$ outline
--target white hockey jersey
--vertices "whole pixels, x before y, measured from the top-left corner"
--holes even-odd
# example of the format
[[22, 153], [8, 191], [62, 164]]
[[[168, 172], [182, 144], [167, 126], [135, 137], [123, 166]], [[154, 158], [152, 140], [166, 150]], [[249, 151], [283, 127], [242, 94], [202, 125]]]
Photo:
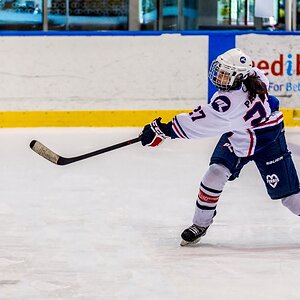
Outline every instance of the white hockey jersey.
[[[226, 133], [232, 145], [235, 154], [240, 157], [251, 156], [275, 140], [282, 128], [277, 127], [283, 120], [283, 115], [279, 110], [272, 112], [268, 98], [263, 101], [257, 96], [252, 102], [248, 99], [248, 94], [242, 86], [240, 89], [228, 91], [217, 91], [213, 96], [209, 104], [200, 106], [190, 113], [184, 113], [176, 115], [172, 121], [172, 128], [177, 138], [183, 138], [194, 139], [218, 135]], [[263, 72], [256, 68], [253, 68], [262, 81], [269, 87], [269, 82]]]

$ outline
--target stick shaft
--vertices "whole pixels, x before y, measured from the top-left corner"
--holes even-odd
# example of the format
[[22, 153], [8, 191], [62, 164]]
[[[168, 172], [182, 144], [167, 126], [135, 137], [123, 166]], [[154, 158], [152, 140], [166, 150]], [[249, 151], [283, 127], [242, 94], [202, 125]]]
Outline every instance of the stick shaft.
[[34, 140], [30, 142], [30, 148], [39, 155], [55, 164], [60, 165], [65, 165], [82, 160], [101, 154], [120, 148], [139, 142], [142, 139], [139, 137], [132, 139], [116, 144], [112, 145], [108, 147], [104, 148], [94, 151], [81, 155], [73, 157], [68, 157], [68, 158], [60, 156], [38, 141]]
[[59, 157], [57, 164], [60, 165], [64, 165], [68, 164], [82, 160], [98, 155], [111, 151], [130, 145], [136, 143], [140, 141], [140, 137], [139, 137], [129, 140], [116, 144], [91, 152], [78, 156], [69, 158]]

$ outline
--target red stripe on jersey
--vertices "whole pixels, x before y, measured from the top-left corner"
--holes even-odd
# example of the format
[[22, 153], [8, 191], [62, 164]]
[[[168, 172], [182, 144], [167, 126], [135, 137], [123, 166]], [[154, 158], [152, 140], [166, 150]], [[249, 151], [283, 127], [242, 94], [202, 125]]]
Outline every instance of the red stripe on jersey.
[[256, 127], [259, 127], [267, 125], [271, 125], [275, 123], [276, 125], [282, 118], [283, 120], [283, 115], [281, 115], [275, 120], [274, 120], [267, 122], [261, 124]]
[[251, 154], [253, 150], [254, 140], [254, 136], [250, 129], [247, 129], [248, 132], [250, 136], [250, 143], [247, 156], [251, 156]]
[[181, 133], [179, 129], [173, 121], [173, 125], [172, 123], [174, 130], [179, 137], [181, 138], [185, 138], [185, 136]]
[[201, 190], [200, 190], [198, 195], [199, 199], [203, 202], [210, 203], [214, 203], [218, 202], [219, 198], [219, 196], [211, 196], [205, 193]]

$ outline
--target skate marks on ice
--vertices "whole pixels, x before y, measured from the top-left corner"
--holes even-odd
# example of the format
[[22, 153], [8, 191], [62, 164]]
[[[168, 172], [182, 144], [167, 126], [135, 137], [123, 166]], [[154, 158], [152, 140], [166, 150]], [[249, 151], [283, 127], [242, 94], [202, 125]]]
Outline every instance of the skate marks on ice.
[[[274, 242], [270, 241], [263, 243], [249, 237], [248, 243], [243, 242], [247, 240], [246, 237], [242, 243], [233, 239], [230, 241], [218, 237], [213, 233], [202, 239], [200, 243], [194, 245], [183, 247], [177, 246], [171, 247], [166, 245], [157, 250], [155, 262], [160, 270], [168, 270], [169, 281], [175, 283], [177, 295], [184, 295], [180, 299], [198, 299], [200, 292], [202, 297], [215, 300], [219, 299], [276, 300], [280, 299], [291, 300], [289, 299], [298, 300], [298, 282], [300, 263], [300, 242], [294, 242], [288, 237], [283, 241], [276, 241], [276, 230], [274, 230]], [[217, 283], [218, 289], [215, 291]]]
[[[277, 253], [282, 253], [288, 256], [291, 254], [296, 255], [300, 258], [300, 222], [292, 223], [286, 225], [278, 223], [273, 225], [269, 224], [265, 224], [253, 225], [252, 227], [240, 225], [239, 229], [235, 229], [233, 235], [231, 235], [229, 227], [233, 227], [237, 225], [230, 226], [219, 223], [218, 220], [209, 229], [207, 236], [202, 237], [199, 243], [186, 245], [184, 248], [198, 248], [202, 255], [206, 255], [206, 250], [208, 255], [225, 255], [254, 254], [258, 255], [264, 253], [268, 254]], [[229, 232], [226, 237], [226, 227]], [[295, 221], [298, 221], [296, 216]]]
[[1, 272], [0, 283], [0, 290], [1, 292], [1, 287], [9, 285], [10, 286], [17, 285], [20, 281], [19, 276], [16, 274], [16, 270], [24, 270], [25, 265], [25, 261], [24, 260], [17, 257], [11, 257], [13, 256], [0, 256], [0, 269], [5, 271], [4, 276]]
[[[247, 246], [235, 245], [234, 242], [231, 244], [214, 243], [200, 242], [196, 244], [190, 244], [183, 248], [197, 248], [200, 252], [196, 254], [198, 255], [201, 253], [201, 256], [210, 256], [208, 257], [217, 256], [223, 256], [221, 257], [230, 256], [237, 256], [241, 255], [245, 256], [250, 255], [257, 255], [265, 253], [267, 254], [271, 254], [275, 252], [279, 253], [283, 252], [286, 256], [293, 255], [298, 253], [300, 259], [300, 242], [292, 244], [288, 243], [279, 245], [272, 245], [266, 246], [262, 245], [252, 246]], [[187, 256], [194, 252], [189, 253], [187, 250]]]
[[0, 280], [0, 286], [7, 285], [14, 285], [18, 283], [19, 282], [21, 281], [17, 280]]

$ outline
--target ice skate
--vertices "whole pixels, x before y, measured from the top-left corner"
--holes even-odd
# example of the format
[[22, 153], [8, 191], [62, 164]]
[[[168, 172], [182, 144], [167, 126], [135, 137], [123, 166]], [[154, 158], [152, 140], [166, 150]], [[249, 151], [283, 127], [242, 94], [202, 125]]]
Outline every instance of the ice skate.
[[193, 225], [183, 231], [181, 235], [182, 240], [180, 244], [181, 246], [185, 246], [189, 244], [195, 244], [199, 242], [201, 238], [201, 237], [205, 235], [208, 228], [209, 227], [203, 227], [193, 224]]

